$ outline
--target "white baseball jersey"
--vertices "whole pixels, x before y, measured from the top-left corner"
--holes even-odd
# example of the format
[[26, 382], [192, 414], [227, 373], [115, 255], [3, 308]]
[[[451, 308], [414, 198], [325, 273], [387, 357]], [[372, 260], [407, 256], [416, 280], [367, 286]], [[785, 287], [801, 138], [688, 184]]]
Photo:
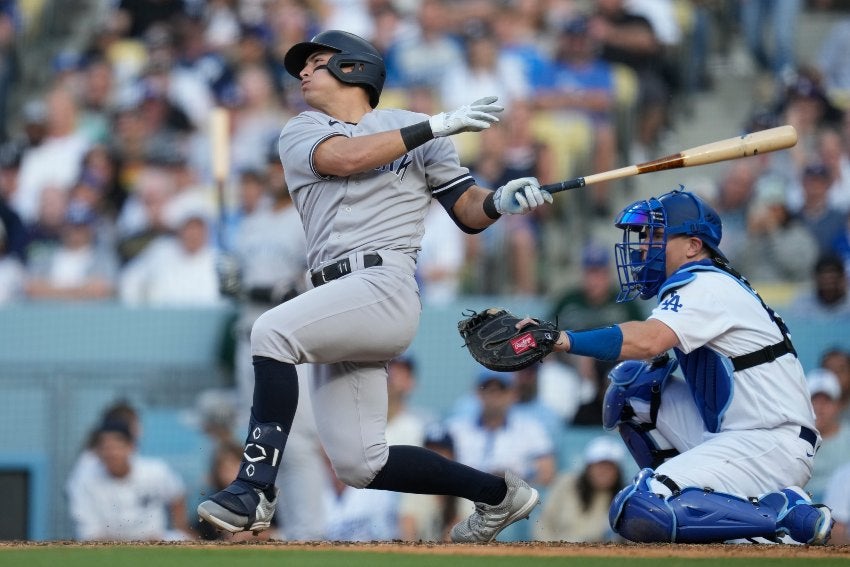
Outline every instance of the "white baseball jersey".
[[[730, 358], [747, 354], [782, 341], [782, 333], [756, 296], [734, 277], [719, 271], [693, 271], [691, 280], [663, 296], [649, 317], [666, 323], [676, 334], [680, 342], [676, 349], [681, 361], [695, 355], [705, 362], [702, 368], [683, 369], [686, 383], [674, 381], [664, 389], [657, 422], [658, 430], [683, 453], [658, 466], [657, 472], [668, 476], [681, 487], [699, 486], [745, 497], [756, 496], [790, 486], [804, 486], [811, 476], [815, 446], [801, 435], [802, 427], [815, 432], [814, 416], [801, 365], [794, 355], [786, 354], [772, 361], [734, 372]], [[653, 488], [665, 493], [662, 484], [653, 481]]]
[[477, 415], [455, 418], [448, 423], [448, 428], [454, 441], [456, 458], [459, 462], [480, 470], [497, 474], [510, 470], [526, 479], [531, 479], [536, 475], [535, 462], [538, 458], [553, 454], [554, 448], [553, 442], [542, 422], [526, 414], [514, 412], [508, 414], [506, 425], [496, 430], [489, 430], [481, 427]]
[[169, 539], [169, 521], [168, 506], [177, 499], [185, 496], [184, 481], [161, 459], [138, 456], [132, 456], [131, 471], [126, 478], [116, 478], [110, 475], [103, 466], [88, 466], [74, 477], [75, 485], [68, 487], [70, 513], [75, 525], [76, 538], [82, 540], [119, 540], [123, 541]]
[[[780, 342], [783, 338], [781, 332], [757, 298], [734, 278], [722, 272], [696, 272], [696, 278], [663, 298], [649, 316], [664, 323], [674, 331], [679, 340], [678, 348], [686, 354], [704, 346], [726, 357], [740, 356]], [[769, 428], [785, 424], [804, 425], [814, 430], [814, 416], [801, 364], [795, 356], [788, 354], [772, 362], [758, 365], [734, 373], [732, 390], [728, 400], [718, 400], [720, 430]]]

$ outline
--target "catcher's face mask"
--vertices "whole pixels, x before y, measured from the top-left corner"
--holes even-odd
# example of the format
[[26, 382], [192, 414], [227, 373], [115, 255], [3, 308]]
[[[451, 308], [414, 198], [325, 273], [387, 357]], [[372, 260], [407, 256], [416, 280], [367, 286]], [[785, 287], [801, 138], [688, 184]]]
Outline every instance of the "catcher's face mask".
[[654, 296], [666, 278], [666, 240], [664, 208], [658, 199], [652, 198], [647, 200], [637, 201], [622, 211], [614, 225], [623, 230], [622, 242], [615, 245], [616, 260], [620, 286], [620, 292], [617, 298], [617, 302], [631, 301], [639, 296], [644, 300]]
[[618, 274], [620, 279], [621, 290], [617, 302], [629, 301], [639, 296], [644, 300], [655, 296], [666, 278], [666, 247], [668, 239], [677, 236], [697, 236], [714, 256], [724, 262], [728, 262], [718, 247], [722, 236], [722, 223], [716, 211], [699, 197], [681, 187], [656, 198], [634, 202], [621, 213], [615, 224], [624, 231], [622, 243], [616, 245]]

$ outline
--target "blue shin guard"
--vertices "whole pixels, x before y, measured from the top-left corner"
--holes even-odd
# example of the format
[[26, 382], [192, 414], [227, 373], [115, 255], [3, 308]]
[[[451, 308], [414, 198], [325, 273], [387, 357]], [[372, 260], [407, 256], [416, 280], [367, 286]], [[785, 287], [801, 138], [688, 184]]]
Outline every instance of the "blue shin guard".
[[638, 542], [716, 543], [735, 539], [759, 537], [773, 539], [781, 532], [777, 525], [778, 513], [772, 505], [695, 487], [688, 487], [667, 496], [654, 493], [649, 486], [649, 481], [656, 476], [651, 469], [643, 469], [638, 475], [633, 484], [623, 489], [614, 499], [609, 514], [609, 521], [614, 531], [631, 541]]

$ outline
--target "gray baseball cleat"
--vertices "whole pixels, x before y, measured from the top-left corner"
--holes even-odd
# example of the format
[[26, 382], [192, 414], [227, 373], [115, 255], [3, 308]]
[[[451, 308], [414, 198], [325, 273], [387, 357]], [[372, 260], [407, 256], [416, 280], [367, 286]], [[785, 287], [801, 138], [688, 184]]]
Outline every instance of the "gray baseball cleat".
[[278, 489], [274, 488], [274, 498], [269, 500], [265, 491], [244, 482], [237, 480], [198, 505], [197, 511], [201, 519], [206, 521], [221, 529], [234, 533], [245, 531], [252, 531], [255, 535], [269, 528], [275, 511]]
[[519, 520], [528, 517], [533, 509], [539, 503], [539, 493], [511, 471], [506, 471], [505, 478], [507, 486], [507, 494], [501, 503], [494, 505], [489, 505], [481, 502], [475, 503], [475, 511], [465, 520], [455, 525], [451, 531], [451, 538], [454, 543], [466, 543], [491, 542], [506, 527]]

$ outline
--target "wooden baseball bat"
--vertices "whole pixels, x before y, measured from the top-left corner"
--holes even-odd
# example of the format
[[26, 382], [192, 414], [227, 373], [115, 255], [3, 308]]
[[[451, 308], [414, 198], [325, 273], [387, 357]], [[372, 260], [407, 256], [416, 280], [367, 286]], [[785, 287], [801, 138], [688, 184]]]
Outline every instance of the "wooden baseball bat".
[[230, 168], [229, 133], [229, 115], [227, 109], [220, 107], [215, 107], [212, 111], [210, 118], [211, 157], [218, 212], [217, 232], [218, 244], [222, 249], [226, 248], [225, 238], [226, 208], [225, 188], [229, 176]]
[[684, 150], [680, 152], [647, 162], [551, 184], [541, 186], [541, 189], [552, 193], [579, 188], [596, 183], [665, 170], [710, 164], [790, 148], [797, 143], [797, 133], [793, 126], [785, 125], [740, 136], [713, 142]]

